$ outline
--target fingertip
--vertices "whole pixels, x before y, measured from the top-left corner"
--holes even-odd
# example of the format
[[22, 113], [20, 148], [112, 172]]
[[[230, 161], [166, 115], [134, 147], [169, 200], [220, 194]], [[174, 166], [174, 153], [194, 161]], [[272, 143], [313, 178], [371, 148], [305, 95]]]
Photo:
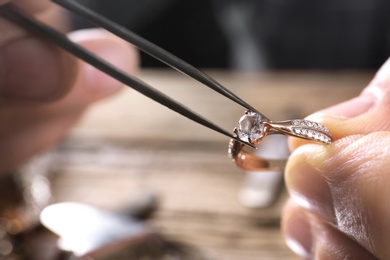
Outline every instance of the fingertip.
[[378, 90], [381, 91], [386, 91], [390, 90], [390, 57], [381, 67], [377, 72], [372, 80], [369, 84], [367, 88], [362, 92], [365, 93], [370, 93], [370, 92], [375, 94]]
[[[310, 120], [320, 122], [327, 126], [331, 131], [335, 140], [351, 135], [362, 134], [368, 134], [377, 131], [390, 130], [390, 120], [388, 116], [390, 112], [390, 58], [381, 68], [377, 73], [371, 82], [362, 92], [359, 96], [322, 110], [308, 117]], [[301, 142], [291, 141], [291, 148], [293, 149], [302, 144]]]

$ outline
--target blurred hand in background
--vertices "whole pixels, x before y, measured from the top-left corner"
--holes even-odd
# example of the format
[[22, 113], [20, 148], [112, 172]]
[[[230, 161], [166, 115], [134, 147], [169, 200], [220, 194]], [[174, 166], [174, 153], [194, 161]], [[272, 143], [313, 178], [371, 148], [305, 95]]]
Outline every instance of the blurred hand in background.
[[[122, 84], [87, 64], [78, 60], [44, 39], [25, 30], [0, 16], [0, 174], [14, 170], [34, 154], [55, 144], [79, 118], [83, 111], [92, 103], [114, 93], [120, 89]], [[138, 69], [138, 55], [134, 48], [109, 34], [97, 29], [89, 29], [70, 33], [69, 37], [74, 41], [123, 70], [132, 74], [136, 73]], [[1, 0], [0, 4], [12, 3], [29, 14], [61, 30], [66, 30], [67, 22], [57, 7], [47, 0], [21, 0], [9, 1]]]

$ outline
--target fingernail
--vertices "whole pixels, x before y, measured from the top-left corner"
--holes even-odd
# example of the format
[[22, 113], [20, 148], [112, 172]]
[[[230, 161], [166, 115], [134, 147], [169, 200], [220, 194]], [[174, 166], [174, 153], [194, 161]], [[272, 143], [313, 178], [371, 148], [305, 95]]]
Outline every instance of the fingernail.
[[286, 179], [286, 185], [289, 191], [291, 198], [299, 205], [309, 211], [321, 216], [329, 221], [334, 221], [333, 202], [329, 186], [322, 173], [321, 166], [325, 160], [326, 154], [324, 146], [316, 145], [311, 144], [299, 147], [298, 149], [294, 151], [290, 158], [289, 162], [286, 167], [285, 177]]
[[377, 101], [377, 97], [371, 93], [366, 93], [359, 96], [344, 102], [328, 108], [324, 110], [318, 112], [310, 116], [310, 118], [316, 117], [319, 115], [324, 115], [337, 117], [344, 118], [351, 118], [356, 117], [367, 112], [374, 107]]
[[297, 210], [293, 212], [295, 213], [289, 215], [286, 221], [284, 230], [285, 238], [286, 243], [291, 250], [295, 253], [301, 257], [305, 259], [310, 259], [312, 255], [313, 239], [311, 231], [311, 226], [307, 215], [301, 210]]
[[[137, 64], [137, 56], [135, 51], [126, 44], [118, 40], [100, 29], [89, 29], [87, 30], [82, 30], [74, 32], [69, 35], [71, 39], [85, 47], [92, 52], [99, 56], [99, 57], [123, 71], [127, 73], [133, 74], [136, 72]], [[84, 68], [85, 84], [87, 89], [91, 90], [94, 97], [101, 97], [112, 93], [122, 88], [123, 84], [104, 73], [85, 63]]]

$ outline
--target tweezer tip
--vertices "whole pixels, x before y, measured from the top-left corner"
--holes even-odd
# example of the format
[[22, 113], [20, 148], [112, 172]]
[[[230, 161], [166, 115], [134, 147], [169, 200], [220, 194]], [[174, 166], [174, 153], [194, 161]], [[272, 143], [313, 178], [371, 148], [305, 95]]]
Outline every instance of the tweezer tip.
[[254, 145], [249, 143], [250, 142], [246, 142], [242, 140], [235, 136], [232, 136], [232, 140], [233, 139], [241, 143], [254, 149], [257, 149], [255, 145], [254, 147]]

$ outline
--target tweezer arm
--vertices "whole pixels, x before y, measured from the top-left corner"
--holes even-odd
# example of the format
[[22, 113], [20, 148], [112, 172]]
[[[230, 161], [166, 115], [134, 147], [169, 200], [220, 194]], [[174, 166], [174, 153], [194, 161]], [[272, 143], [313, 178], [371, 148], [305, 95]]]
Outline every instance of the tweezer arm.
[[[241, 142], [243, 142], [227, 131], [192, 111], [183, 105], [174, 100], [140, 80], [127, 74], [110, 64], [101, 59], [92, 53], [71, 41], [67, 37], [51, 28], [24, 14], [10, 3], [0, 7], [0, 14], [10, 20], [47, 38], [65, 50], [95, 67], [106, 73], [119, 81], [146, 96], [180, 114], [198, 123], [224, 135]], [[252, 147], [252, 145], [245, 143], [243, 143]]]
[[52, 1], [74, 13], [75, 13], [88, 20], [94, 24], [107, 30], [121, 38], [131, 43], [141, 50], [166, 64], [167, 65], [200, 82], [219, 93], [240, 105], [248, 109], [261, 115], [265, 120], [267, 117], [263, 115], [253, 107], [244, 101], [207, 74], [203, 72], [186, 62], [158, 46], [125, 28], [102, 16], [74, 0], [52, 0]]

